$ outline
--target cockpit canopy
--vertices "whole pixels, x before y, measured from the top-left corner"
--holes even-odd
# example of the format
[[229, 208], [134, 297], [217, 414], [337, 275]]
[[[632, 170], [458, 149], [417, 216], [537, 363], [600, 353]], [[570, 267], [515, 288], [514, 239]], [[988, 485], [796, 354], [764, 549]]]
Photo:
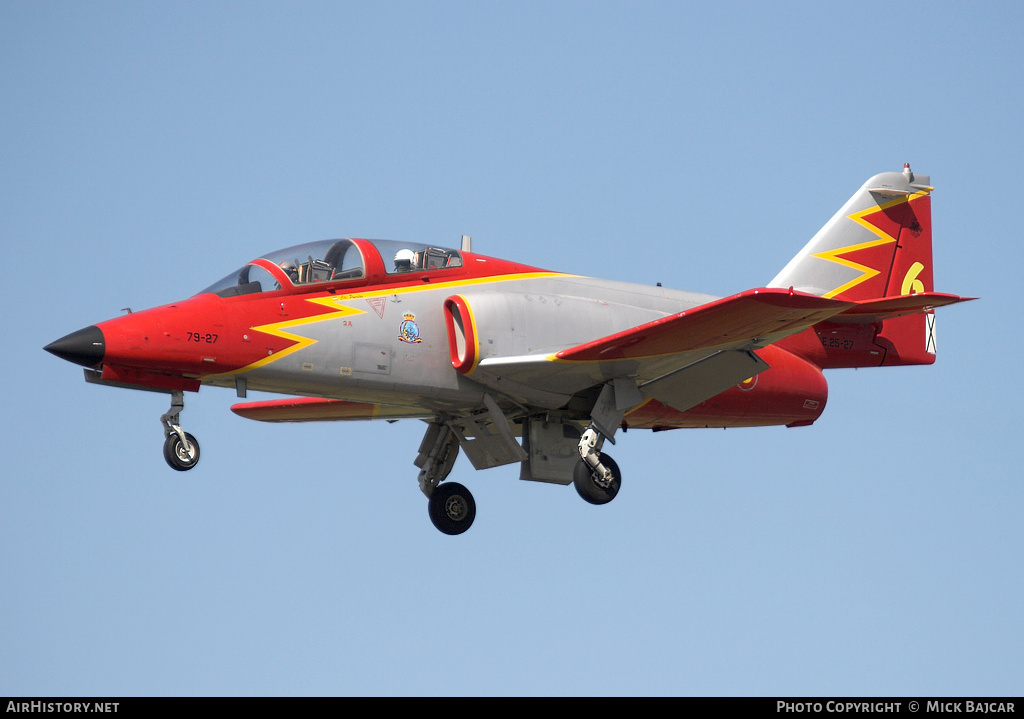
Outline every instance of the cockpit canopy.
[[361, 279], [367, 275], [367, 259], [363, 255], [363, 248], [376, 251], [387, 274], [410, 271], [443, 269], [463, 266], [461, 254], [456, 250], [389, 240], [373, 240], [357, 242], [349, 239], [312, 242], [269, 253], [249, 263], [202, 291], [225, 297], [277, 290], [289, 286], [295, 287], [319, 283]]

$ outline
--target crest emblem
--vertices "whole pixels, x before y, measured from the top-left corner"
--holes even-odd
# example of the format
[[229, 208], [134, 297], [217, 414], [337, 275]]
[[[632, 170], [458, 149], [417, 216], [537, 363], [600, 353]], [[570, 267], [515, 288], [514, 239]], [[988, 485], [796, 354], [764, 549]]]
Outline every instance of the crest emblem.
[[399, 339], [404, 342], [409, 343], [421, 343], [419, 327], [415, 321], [415, 314], [408, 312], [403, 315], [403, 320], [400, 326], [400, 330]]

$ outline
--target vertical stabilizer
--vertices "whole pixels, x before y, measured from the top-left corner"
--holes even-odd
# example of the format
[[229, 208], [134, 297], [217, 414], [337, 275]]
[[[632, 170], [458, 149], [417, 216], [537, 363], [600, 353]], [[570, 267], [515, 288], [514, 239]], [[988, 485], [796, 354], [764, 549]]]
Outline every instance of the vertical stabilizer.
[[[902, 172], [882, 173], [869, 179], [768, 286], [794, 289], [825, 297], [849, 301], [865, 301], [933, 291], [930, 177], [913, 174], [907, 164]], [[889, 319], [869, 326], [831, 322], [815, 328], [829, 356], [827, 367], [933, 363], [935, 356], [934, 314], [927, 313]], [[847, 351], [856, 345], [858, 352]]]
[[847, 300], [866, 300], [932, 291], [932, 272], [930, 186], [928, 176], [915, 176], [907, 166], [903, 173], [882, 173], [870, 179], [810, 241], [768, 286], [794, 289], [826, 297]]

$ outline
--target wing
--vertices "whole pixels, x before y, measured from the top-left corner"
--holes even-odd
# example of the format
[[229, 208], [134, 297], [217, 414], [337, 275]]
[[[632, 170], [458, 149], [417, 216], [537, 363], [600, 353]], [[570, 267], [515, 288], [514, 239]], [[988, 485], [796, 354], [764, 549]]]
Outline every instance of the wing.
[[604, 361], [622, 359], [640, 359], [753, 342], [764, 346], [850, 308], [852, 303], [827, 299], [809, 294], [773, 289], [755, 289], [682, 312], [557, 353], [558, 360], [567, 361]]
[[[267, 422], [358, 421], [367, 420], [436, 419], [436, 412], [422, 408], [386, 405], [322, 398], [292, 397], [284, 399], [239, 403], [230, 407], [234, 413], [244, 418]], [[527, 457], [513, 436], [506, 419], [493, 399], [484, 395], [485, 411], [459, 418], [451, 418], [451, 426], [458, 436], [460, 446], [477, 470], [523, 460]]]
[[753, 351], [856, 306], [851, 303], [783, 289], [755, 289], [690, 309], [551, 354], [482, 359], [473, 374], [473, 378], [527, 405], [555, 408], [581, 390], [616, 379], [630, 378], [638, 388], [637, 402], [647, 395], [683, 411], [768, 367]]
[[424, 408], [392, 406], [350, 401], [304, 397], [291, 397], [283, 399], [242, 403], [235, 404], [230, 408], [235, 414], [248, 419], [270, 422], [347, 421], [355, 421], [375, 419], [386, 419], [429, 418], [434, 414]]

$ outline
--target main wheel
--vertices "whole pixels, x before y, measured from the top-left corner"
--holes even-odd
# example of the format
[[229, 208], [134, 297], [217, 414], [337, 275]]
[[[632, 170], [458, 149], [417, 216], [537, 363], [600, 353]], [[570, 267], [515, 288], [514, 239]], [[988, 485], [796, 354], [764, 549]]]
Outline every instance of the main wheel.
[[599, 505], [608, 503], [616, 496], [621, 484], [621, 474], [617, 465], [611, 457], [601, 452], [600, 457], [600, 463], [611, 471], [613, 476], [611, 482], [605, 487], [593, 471], [581, 458], [574, 469], [573, 479], [576, 490], [583, 499], [592, 504]]
[[467, 531], [475, 519], [475, 502], [472, 495], [467, 488], [460, 484], [452, 482], [446, 482], [437, 486], [428, 500], [428, 510], [431, 521], [438, 530], [449, 535], [457, 535]]
[[182, 443], [177, 433], [173, 432], [165, 440], [163, 448], [164, 458], [170, 467], [179, 471], [186, 471], [196, 466], [199, 459], [200, 453], [198, 442], [190, 433], [185, 433], [186, 444]]

